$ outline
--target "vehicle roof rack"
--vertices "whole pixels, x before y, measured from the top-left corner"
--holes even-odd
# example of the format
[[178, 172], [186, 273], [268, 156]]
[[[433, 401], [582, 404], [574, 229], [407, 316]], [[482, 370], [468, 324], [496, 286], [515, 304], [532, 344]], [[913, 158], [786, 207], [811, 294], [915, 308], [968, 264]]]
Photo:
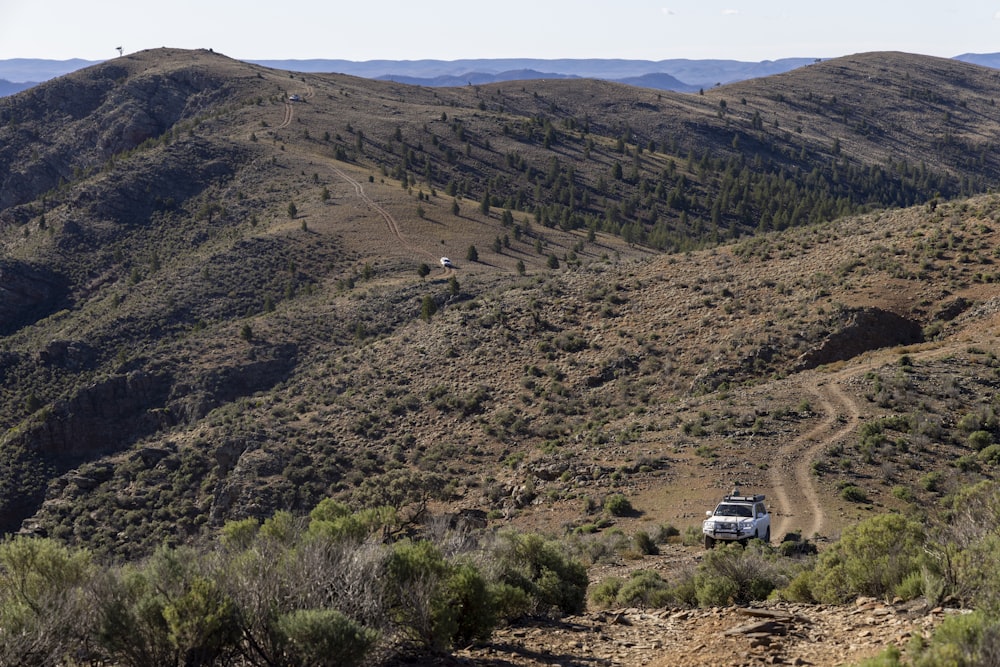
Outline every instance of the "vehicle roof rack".
[[724, 500], [728, 502], [757, 502], [765, 500], [765, 494], [757, 494], [752, 496], [740, 495], [725, 495]]

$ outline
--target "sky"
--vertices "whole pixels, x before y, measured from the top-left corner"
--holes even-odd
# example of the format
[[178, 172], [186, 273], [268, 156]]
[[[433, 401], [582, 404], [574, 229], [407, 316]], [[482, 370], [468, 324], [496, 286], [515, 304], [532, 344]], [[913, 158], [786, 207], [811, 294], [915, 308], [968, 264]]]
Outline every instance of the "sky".
[[467, 0], [181, 0], [0, 0], [0, 59], [24, 58], [105, 60], [116, 56], [119, 45], [125, 54], [156, 47], [207, 48], [241, 60], [298, 59], [395, 60], [489, 58], [611, 58], [657, 60], [678, 58], [756, 61], [795, 57], [827, 58], [867, 51], [892, 50], [947, 57], [968, 53], [1000, 53], [1000, 0], [845, 0], [818, 2], [806, 0], [508, 0], [493, 2]]

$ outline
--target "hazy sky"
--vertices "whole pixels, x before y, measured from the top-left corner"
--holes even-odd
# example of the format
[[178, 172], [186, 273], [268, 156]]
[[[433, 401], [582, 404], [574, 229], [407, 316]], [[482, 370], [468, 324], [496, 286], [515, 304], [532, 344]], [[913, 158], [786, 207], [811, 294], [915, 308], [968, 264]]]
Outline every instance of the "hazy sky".
[[949, 57], [965, 53], [1000, 53], [1000, 0], [846, 0], [818, 2], [807, 0], [507, 0], [491, 3], [463, 0], [158, 0], [0, 0], [0, 58], [103, 59], [115, 57], [117, 45], [127, 53], [154, 47], [209, 48], [238, 59], [339, 58], [351, 60], [496, 58], [500, 57], [665, 59], [669, 58], [763, 60], [791, 57], [832, 57], [865, 51], [892, 50]]

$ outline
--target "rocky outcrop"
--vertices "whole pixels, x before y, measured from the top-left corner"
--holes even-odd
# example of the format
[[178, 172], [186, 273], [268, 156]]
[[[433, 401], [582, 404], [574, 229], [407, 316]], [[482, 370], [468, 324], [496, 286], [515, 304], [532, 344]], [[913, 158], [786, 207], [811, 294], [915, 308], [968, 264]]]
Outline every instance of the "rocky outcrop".
[[229, 363], [205, 370], [189, 380], [181, 380], [172, 388], [167, 403], [167, 409], [179, 422], [190, 423], [204, 416], [212, 409], [241, 397], [265, 390], [284, 380], [295, 367], [298, 349], [294, 344], [279, 344], [271, 346], [260, 346], [253, 348], [249, 358], [234, 360]]
[[973, 305], [971, 301], [963, 297], [958, 297], [944, 304], [935, 314], [935, 319], [943, 321], [950, 321], [955, 319]]
[[824, 338], [820, 344], [800, 356], [795, 365], [794, 370], [806, 370], [826, 364], [853, 358], [867, 351], [894, 346], [915, 344], [923, 340], [922, 328], [919, 323], [892, 312], [876, 308], [863, 308], [844, 312], [841, 326]]
[[[6, 466], [0, 469], [0, 532], [11, 532], [22, 526], [43, 504], [52, 479], [70, 473], [76, 489], [93, 488], [108, 478], [74, 470], [79, 466], [125, 450], [150, 435], [176, 425], [196, 421], [212, 409], [246, 395], [265, 390], [285, 379], [295, 366], [298, 348], [292, 344], [256, 344], [234, 353], [211, 368], [197, 366], [189, 376], [179, 375], [175, 368], [150, 366], [127, 373], [110, 375], [79, 390], [71, 397], [43, 406], [0, 439]], [[53, 340], [35, 353], [34, 364], [76, 371], [92, 366], [98, 355], [93, 347], [79, 341]], [[133, 451], [129, 459], [146, 467], [154, 467], [171, 453], [161, 446], [146, 445]], [[223, 474], [232, 468], [247, 444], [237, 443], [231, 451], [221, 447], [216, 460]], [[0, 358], [0, 374], [4, 369]]]
[[19, 261], [0, 259], [0, 335], [6, 335], [55, 311], [65, 293], [65, 289], [62, 279], [51, 271]]
[[162, 412], [154, 410], [165, 400], [170, 384], [169, 376], [134, 371], [126, 375], [115, 375], [87, 386], [71, 398], [58, 401], [39, 410], [17, 428], [9, 431], [1, 443], [10, 458], [15, 454], [20, 467], [33, 469], [32, 474], [26, 476], [23, 470], [10, 472], [15, 477], [2, 486], [6, 492], [0, 498], [0, 531], [7, 532], [14, 530], [42, 504], [49, 476], [62, 474], [80, 463], [120, 450], [144, 436], [164, 426]]
[[36, 360], [40, 365], [52, 366], [75, 372], [92, 368], [98, 359], [98, 351], [85, 342], [73, 340], [53, 340], [37, 353]]
[[162, 416], [153, 413], [153, 408], [162, 404], [169, 390], [170, 380], [168, 376], [137, 371], [126, 375], [115, 375], [89, 385], [69, 399], [57, 401], [29, 418], [24, 425], [7, 437], [5, 444], [18, 444], [60, 465], [64, 462], [79, 461], [115, 451], [130, 442], [162, 426]]

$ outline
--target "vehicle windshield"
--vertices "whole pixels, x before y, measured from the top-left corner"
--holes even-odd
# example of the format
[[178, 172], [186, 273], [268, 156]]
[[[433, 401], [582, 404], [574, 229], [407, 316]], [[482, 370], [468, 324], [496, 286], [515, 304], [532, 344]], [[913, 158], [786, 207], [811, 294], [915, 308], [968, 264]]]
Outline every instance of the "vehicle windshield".
[[751, 507], [746, 505], [724, 504], [720, 504], [715, 511], [715, 516], [740, 517], [751, 517], [753, 516]]

